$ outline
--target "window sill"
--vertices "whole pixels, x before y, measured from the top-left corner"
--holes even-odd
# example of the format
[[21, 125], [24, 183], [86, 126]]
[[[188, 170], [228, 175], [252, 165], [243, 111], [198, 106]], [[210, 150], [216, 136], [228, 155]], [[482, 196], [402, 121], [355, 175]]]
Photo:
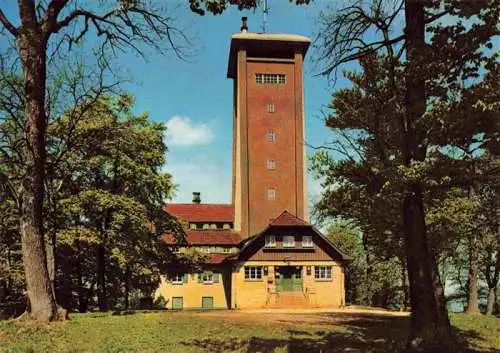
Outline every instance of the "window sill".
[[332, 279], [321, 279], [315, 278], [315, 281], [318, 282], [330, 282], [334, 280]]
[[245, 279], [245, 282], [261, 282], [264, 280], [262, 279]]

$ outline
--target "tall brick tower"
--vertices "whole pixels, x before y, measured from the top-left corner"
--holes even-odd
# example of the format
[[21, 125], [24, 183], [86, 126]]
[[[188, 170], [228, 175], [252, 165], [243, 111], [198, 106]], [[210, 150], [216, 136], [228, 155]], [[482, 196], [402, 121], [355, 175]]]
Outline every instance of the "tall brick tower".
[[308, 219], [305, 165], [303, 94], [303, 61], [310, 42], [308, 38], [302, 36], [286, 34], [248, 33], [244, 17], [241, 33], [232, 34], [227, 77], [233, 79], [233, 173], [232, 200], [235, 216], [234, 227], [245, 238], [261, 231], [275, 218], [285, 210], [305, 220]]

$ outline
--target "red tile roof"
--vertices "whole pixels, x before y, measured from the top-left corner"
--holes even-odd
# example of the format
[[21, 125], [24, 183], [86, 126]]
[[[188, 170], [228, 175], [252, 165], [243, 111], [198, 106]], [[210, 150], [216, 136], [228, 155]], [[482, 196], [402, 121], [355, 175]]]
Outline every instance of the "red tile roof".
[[234, 212], [233, 205], [229, 204], [207, 204], [185, 203], [170, 203], [164, 205], [163, 209], [170, 214], [182, 221], [201, 222], [233, 222], [234, 218]]
[[219, 264], [226, 260], [226, 259], [230, 257], [235, 254], [210, 254], [212, 255], [208, 255], [207, 260], [206, 262], [210, 264]]
[[[241, 239], [239, 234], [229, 230], [185, 230], [186, 240], [189, 245], [236, 245], [240, 243]], [[169, 234], [165, 234], [162, 238], [167, 244], [175, 244], [176, 241], [173, 235]]]
[[287, 211], [285, 210], [283, 213], [270, 223], [270, 226], [309, 226], [309, 224], [305, 221], [293, 215]]

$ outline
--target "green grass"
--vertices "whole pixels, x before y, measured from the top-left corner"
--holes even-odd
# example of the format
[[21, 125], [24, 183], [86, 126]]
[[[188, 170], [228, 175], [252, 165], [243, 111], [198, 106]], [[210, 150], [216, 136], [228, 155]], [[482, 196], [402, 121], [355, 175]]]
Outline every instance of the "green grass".
[[[343, 314], [331, 313], [302, 315], [298, 314], [245, 314], [220, 312], [216, 314], [177, 313], [165, 312], [148, 312], [117, 316], [93, 313], [87, 314], [73, 314], [70, 321], [48, 325], [8, 321], [0, 322], [0, 352], [255, 352], [342, 352], [349, 348], [351, 352], [398, 352], [404, 348], [408, 327], [408, 318], [382, 316], [374, 314]], [[500, 319], [481, 316], [452, 315], [452, 323], [464, 345], [478, 352], [494, 352], [500, 350]]]

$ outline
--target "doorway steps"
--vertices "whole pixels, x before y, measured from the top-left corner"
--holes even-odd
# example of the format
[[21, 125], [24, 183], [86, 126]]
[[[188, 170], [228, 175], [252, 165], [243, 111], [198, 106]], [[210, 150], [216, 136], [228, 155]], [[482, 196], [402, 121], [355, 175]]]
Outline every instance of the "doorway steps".
[[307, 308], [311, 307], [307, 299], [304, 294], [300, 291], [292, 291], [290, 292], [280, 292], [275, 294], [274, 300], [268, 302], [265, 308]]

